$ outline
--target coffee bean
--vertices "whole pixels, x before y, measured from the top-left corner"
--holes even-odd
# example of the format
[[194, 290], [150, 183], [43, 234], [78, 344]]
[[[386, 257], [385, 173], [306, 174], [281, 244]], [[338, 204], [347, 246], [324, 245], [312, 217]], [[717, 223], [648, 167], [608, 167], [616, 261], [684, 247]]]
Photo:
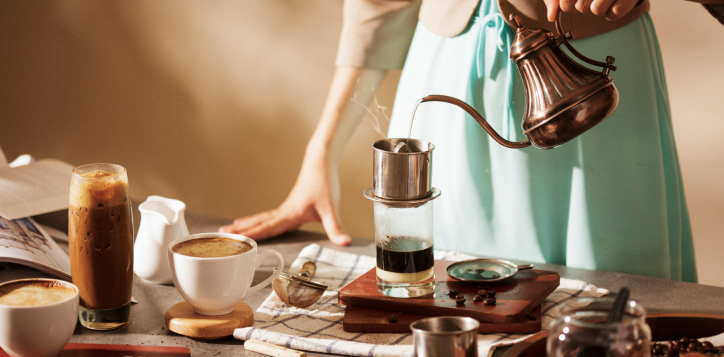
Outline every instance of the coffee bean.
[[479, 294], [473, 297], [473, 301], [476, 302], [481, 302], [483, 300], [483, 296]]
[[454, 289], [450, 289], [449, 293], [450, 295], [454, 295], [457, 296], [458, 292], [458, 290]]
[[678, 357], [682, 354], [692, 352], [696, 352], [710, 356], [721, 356], [722, 350], [708, 341], [701, 341], [691, 338], [685, 337], [676, 341], [660, 342], [651, 342], [651, 355], [656, 357], [661, 356]]
[[494, 298], [496, 296], [496, 292], [494, 291], [487, 291], [487, 295], [492, 298]]
[[394, 315], [390, 315], [388, 320], [390, 323], [394, 323], [398, 322], [398, 316], [393, 314]]
[[456, 300], [456, 304], [460, 305], [464, 305], [464, 304], [466, 300], [465, 298], [459, 298]]
[[483, 289], [479, 289], [481, 290], [478, 290], [477, 294], [484, 296], [488, 295], [487, 294], [487, 290]]
[[496, 305], [496, 300], [493, 298], [488, 298], [484, 300], [484, 303], [487, 305]]

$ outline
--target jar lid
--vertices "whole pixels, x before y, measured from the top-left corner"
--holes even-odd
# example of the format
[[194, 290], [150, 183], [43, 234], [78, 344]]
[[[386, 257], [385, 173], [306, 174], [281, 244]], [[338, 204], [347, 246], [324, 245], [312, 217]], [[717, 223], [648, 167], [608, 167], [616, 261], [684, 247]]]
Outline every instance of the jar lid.
[[517, 274], [519, 270], [531, 269], [535, 266], [531, 264], [527, 265], [517, 265], [509, 261], [498, 259], [473, 259], [469, 260], [461, 261], [449, 265], [446, 270], [447, 274], [451, 277], [457, 280], [472, 282], [494, 282], [504, 280], [512, 277]]

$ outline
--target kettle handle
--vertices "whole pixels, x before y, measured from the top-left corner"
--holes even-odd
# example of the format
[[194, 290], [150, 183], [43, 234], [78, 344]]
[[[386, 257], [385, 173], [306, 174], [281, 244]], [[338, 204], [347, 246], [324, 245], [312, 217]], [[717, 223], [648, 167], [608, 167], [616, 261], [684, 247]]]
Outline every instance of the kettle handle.
[[429, 102], [433, 101], [446, 102], [457, 106], [463, 109], [475, 119], [495, 141], [504, 146], [510, 148], [523, 148], [531, 145], [530, 139], [520, 142], [512, 142], [505, 139], [499, 135], [475, 109], [463, 101], [456, 98], [444, 95], [429, 95], [422, 98], [419, 102]]
[[564, 34], [561, 26], [560, 21], [562, 10], [559, 9], [556, 17], [555, 24], [558, 33], [563, 44], [577, 57], [583, 61], [592, 65], [603, 67], [603, 74], [607, 75], [609, 74], [609, 70], [616, 71], [617, 67], [613, 65], [616, 59], [612, 56], [606, 56], [606, 62], [602, 62], [591, 59], [585, 56], [578, 51], [570, 44], [568, 40], [573, 38], [573, 36], [569, 30]]

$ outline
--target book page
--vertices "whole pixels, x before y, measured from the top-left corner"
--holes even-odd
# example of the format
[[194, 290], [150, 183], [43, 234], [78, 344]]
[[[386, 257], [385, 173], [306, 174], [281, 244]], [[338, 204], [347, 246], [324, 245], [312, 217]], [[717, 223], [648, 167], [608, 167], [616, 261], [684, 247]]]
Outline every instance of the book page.
[[71, 274], [69, 256], [59, 245], [30, 218], [25, 218], [10, 220], [0, 217], [0, 262], [6, 262], [24, 265], [50, 274], [69, 281]]
[[26, 165], [12, 168], [8, 167], [0, 167], [0, 216], [11, 220], [50, 212], [68, 208], [71, 176], [73, 165], [54, 159], [43, 159]]

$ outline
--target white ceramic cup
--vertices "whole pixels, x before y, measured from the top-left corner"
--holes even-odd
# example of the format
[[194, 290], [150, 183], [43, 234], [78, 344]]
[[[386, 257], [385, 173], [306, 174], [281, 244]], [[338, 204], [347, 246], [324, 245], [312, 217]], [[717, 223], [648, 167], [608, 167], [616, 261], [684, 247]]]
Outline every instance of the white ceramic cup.
[[[257, 244], [253, 239], [240, 235], [225, 233], [200, 233], [179, 238], [168, 244], [168, 260], [175, 286], [184, 299], [193, 307], [195, 313], [203, 315], [216, 316], [231, 313], [239, 301], [268, 285], [281, 274], [284, 264], [281, 254], [273, 250], [267, 250], [257, 255]], [[183, 241], [201, 238], [212, 238], [214, 237], [224, 237], [243, 241], [251, 245], [253, 249], [240, 254], [221, 257], [193, 257], [176, 253], [171, 249], [177, 244]], [[274, 256], [278, 261], [276, 269], [272, 275], [257, 285], [251, 286], [256, 270], [264, 259], [269, 256]]]
[[0, 347], [11, 356], [19, 357], [30, 356], [36, 357], [55, 356], [61, 351], [71, 338], [78, 320], [79, 293], [77, 287], [73, 284], [62, 280], [34, 278], [9, 281], [0, 285], [0, 287], [24, 281], [37, 281], [42, 282], [49, 281], [60, 284], [71, 289], [75, 292], [72, 297], [62, 301], [47, 305], [33, 306], [16, 306], [0, 304]]

